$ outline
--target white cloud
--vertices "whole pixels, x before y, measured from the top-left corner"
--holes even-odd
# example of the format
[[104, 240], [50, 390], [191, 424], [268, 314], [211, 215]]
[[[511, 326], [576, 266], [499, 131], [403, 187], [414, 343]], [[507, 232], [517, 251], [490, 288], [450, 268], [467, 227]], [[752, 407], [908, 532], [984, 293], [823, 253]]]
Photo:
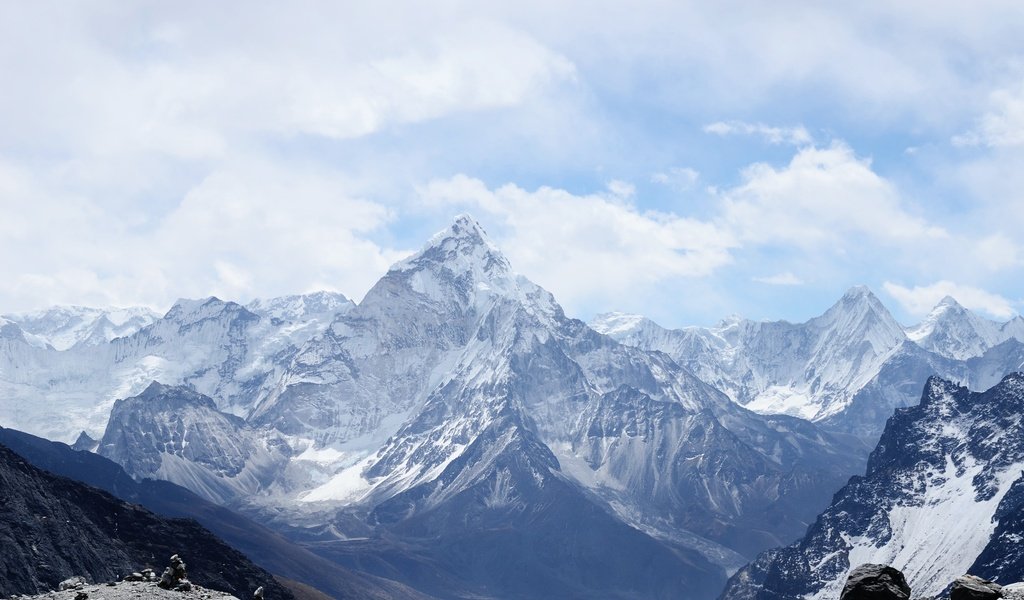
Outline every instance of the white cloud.
[[996, 318], [1009, 319], [1015, 315], [1014, 303], [1002, 296], [976, 287], [961, 285], [945, 280], [924, 286], [907, 287], [887, 281], [882, 288], [910, 313], [916, 316], [924, 316], [946, 296], [951, 296], [966, 308], [982, 311]]
[[952, 139], [953, 145], [968, 146], [1006, 147], [1024, 145], [1024, 84], [1011, 89], [997, 89], [990, 94], [989, 101], [990, 109], [979, 119], [975, 128]]
[[721, 192], [723, 211], [722, 219], [742, 240], [757, 244], [777, 244], [794, 247], [815, 248], [826, 246], [842, 252], [855, 236], [896, 243], [903, 243], [924, 239], [941, 239], [948, 235], [944, 230], [908, 212], [898, 191], [893, 184], [873, 171], [869, 160], [858, 158], [847, 145], [836, 143], [827, 148], [810, 147], [799, 150], [787, 166], [779, 169], [766, 164], [754, 164], [744, 171], [742, 184]]
[[755, 277], [754, 276], [753, 281], [770, 285], [787, 286], [794, 286], [803, 285], [804, 281], [789, 271], [769, 276]]
[[[134, 214], [114, 212], [8, 170], [0, 167], [0, 194], [4, 211], [17, 216], [0, 224], [0, 255], [19, 258], [0, 263], [0, 278], [10, 282], [4, 300], [4, 310], [18, 310], [58, 303], [105, 305], [147, 304], [161, 310], [175, 297], [200, 297], [212, 294], [241, 301], [254, 296], [309, 291], [313, 286], [338, 290], [358, 298], [393, 262], [404, 255], [369, 241], [366, 237], [386, 226], [394, 216], [390, 209], [357, 196], [355, 183], [329, 172], [252, 160], [237, 160], [222, 165], [187, 192], [183, 200], [158, 217], [139, 221]], [[30, 254], [22, 251], [27, 245], [35, 249]]]
[[813, 143], [813, 139], [808, 131], [803, 126], [787, 127], [770, 126], [760, 123], [748, 123], [740, 121], [720, 121], [709, 124], [704, 127], [705, 132], [721, 136], [738, 135], [747, 135], [760, 137], [771, 144], [781, 144], [799, 146], [806, 146]]
[[479, 180], [461, 175], [448, 179], [432, 181], [420, 190], [421, 199], [428, 206], [447, 209], [457, 207], [481, 214], [485, 222], [498, 224], [496, 237], [516, 269], [550, 290], [571, 309], [584, 305], [610, 306], [626, 295], [638, 293], [649, 286], [683, 277], [704, 277], [731, 261], [729, 250], [736, 245], [732, 235], [710, 223], [668, 214], [642, 211], [633, 204], [622, 186], [614, 186], [607, 192], [583, 195], [546, 187], [531, 191], [509, 184], [492, 190]]
[[651, 177], [651, 182], [669, 186], [677, 190], [684, 191], [691, 189], [695, 186], [700, 177], [699, 171], [689, 167], [674, 167], [662, 172], [654, 173]]

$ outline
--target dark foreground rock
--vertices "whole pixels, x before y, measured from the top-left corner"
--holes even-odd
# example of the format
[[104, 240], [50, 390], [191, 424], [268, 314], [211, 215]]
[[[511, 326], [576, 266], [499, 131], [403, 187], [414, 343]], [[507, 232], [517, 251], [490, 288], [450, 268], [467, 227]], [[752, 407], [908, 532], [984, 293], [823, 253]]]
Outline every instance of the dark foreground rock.
[[872, 564], [865, 564], [858, 567], [851, 572], [840, 596], [840, 600], [909, 600], [911, 590], [902, 572], [888, 565]]
[[951, 588], [950, 595], [950, 600], [996, 600], [1003, 597], [1002, 586], [973, 575], [965, 575], [956, 579]]
[[[55, 589], [68, 578], [80, 575], [90, 582], [115, 581], [134, 572], [139, 565], [164, 566], [169, 557], [179, 552], [194, 563], [190, 575], [194, 583], [247, 598], [260, 586], [265, 586], [268, 599], [290, 600], [293, 595], [273, 579], [272, 575], [254, 564], [194, 521], [162, 518], [136, 505], [126, 503], [102, 491], [40, 470], [4, 446], [0, 446], [0, 584], [0, 598], [18, 594], [33, 594]], [[66, 590], [73, 600], [75, 590]]]

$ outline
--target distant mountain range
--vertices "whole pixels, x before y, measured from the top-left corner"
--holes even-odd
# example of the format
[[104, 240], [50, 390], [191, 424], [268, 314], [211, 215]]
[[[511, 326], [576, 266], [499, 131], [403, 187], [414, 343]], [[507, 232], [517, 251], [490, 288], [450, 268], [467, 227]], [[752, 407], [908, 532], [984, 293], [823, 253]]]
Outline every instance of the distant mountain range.
[[863, 471], [864, 462], [895, 408], [915, 405], [928, 378], [936, 374], [981, 390], [1024, 363], [1021, 318], [1002, 324], [984, 320], [947, 299], [920, 325], [904, 329], [867, 288], [853, 288], [822, 316], [801, 324], [731, 319], [714, 328], [665, 329], [640, 316], [606, 314], [589, 325], [566, 316], [552, 295], [517, 273], [476, 222], [463, 215], [411, 257], [393, 266], [357, 305], [338, 294], [322, 293], [237, 304], [214, 298], [178, 301], [165, 315], [136, 325], [101, 343], [92, 333], [70, 337], [60, 318], [7, 316], [0, 326], [0, 423], [53, 439], [74, 441], [116, 462], [133, 478], [160, 478], [182, 486], [208, 501], [238, 510], [334, 562], [439, 597], [715, 598], [731, 573], [763, 551], [798, 539], [850, 476]]

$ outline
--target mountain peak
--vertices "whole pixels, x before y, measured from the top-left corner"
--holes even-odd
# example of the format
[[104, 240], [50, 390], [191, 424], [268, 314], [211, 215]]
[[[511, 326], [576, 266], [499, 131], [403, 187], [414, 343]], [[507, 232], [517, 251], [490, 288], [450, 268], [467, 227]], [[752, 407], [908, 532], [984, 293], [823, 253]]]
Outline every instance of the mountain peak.
[[856, 285], [849, 288], [844, 294], [842, 298], [844, 300], [868, 300], [875, 299], [875, 295], [867, 285]]
[[450, 240], [457, 240], [474, 244], [486, 245], [496, 250], [496, 248], [491, 242], [486, 232], [477, 220], [468, 214], [464, 213], [455, 217], [451, 225], [433, 236], [428, 243], [426, 247], [441, 245]]
[[451, 225], [433, 236], [421, 251], [395, 265], [392, 270], [405, 271], [436, 267], [442, 265], [452, 271], [474, 271], [481, 270], [486, 273], [511, 275], [511, 267], [496, 245], [492, 243], [482, 226], [468, 214], [461, 214], [456, 217]]
[[945, 295], [939, 302], [935, 307], [936, 309], [950, 307], [962, 308], [962, 306], [956, 299], [949, 295]]

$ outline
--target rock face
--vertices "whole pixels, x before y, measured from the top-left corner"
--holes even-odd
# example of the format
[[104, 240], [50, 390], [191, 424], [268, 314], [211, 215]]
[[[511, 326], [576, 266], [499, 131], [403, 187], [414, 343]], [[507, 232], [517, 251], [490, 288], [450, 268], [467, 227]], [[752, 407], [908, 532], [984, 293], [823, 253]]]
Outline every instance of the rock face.
[[111, 412], [107, 431], [97, 448], [98, 453], [120, 464], [134, 476], [158, 478], [187, 486], [218, 503], [225, 503], [237, 496], [255, 493], [268, 485], [288, 461], [290, 452], [285, 442], [278, 436], [268, 436], [255, 432], [241, 418], [219, 411], [212, 399], [183, 386], [169, 386], [153, 383], [139, 396], [115, 402]]
[[973, 575], [965, 575], [956, 579], [953, 583], [950, 592], [949, 600], [996, 600], [1003, 597], [1002, 586]]
[[275, 582], [270, 574], [254, 565], [240, 553], [229, 547], [193, 521], [163, 519], [138, 506], [125, 503], [99, 490], [39, 470], [5, 447], [0, 446], [0, 554], [0, 596], [35, 593], [57, 588], [61, 581], [80, 575], [93, 582], [113, 581], [159, 556], [169, 556], [179, 550], [195, 558], [194, 579], [208, 587], [246, 595], [260, 585], [273, 589], [275, 598], [291, 598], [290, 593]]
[[928, 597], [939, 594], [957, 575], [968, 572], [999, 581], [1019, 581], [1023, 563], [1019, 548], [1024, 474], [1024, 374], [1012, 374], [987, 392], [977, 393], [938, 378], [929, 379], [919, 405], [896, 411], [869, 460], [866, 476], [852, 478], [796, 545], [764, 554], [729, 580], [723, 598], [756, 598], [801, 597], [825, 600], [836, 596], [839, 584], [854, 565], [864, 562], [888, 563], [904, 572], [915, 593]]
[[851, 571], [840, 595], [840, 600], [909, 600], [911, 591], [902, 572], [887, 565], [871, 564], [863, 564]]

